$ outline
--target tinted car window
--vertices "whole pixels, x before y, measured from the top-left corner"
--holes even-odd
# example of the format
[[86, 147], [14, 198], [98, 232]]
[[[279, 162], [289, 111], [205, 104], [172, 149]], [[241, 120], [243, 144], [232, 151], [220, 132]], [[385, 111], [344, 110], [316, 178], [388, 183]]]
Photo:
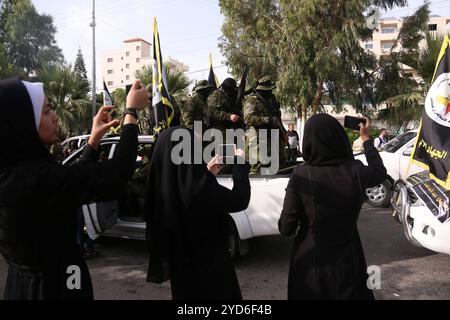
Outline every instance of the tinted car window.
[[[110, 144], [103, 144], [100, 146], [100, 150], [99, 161], [104, 161], [108, 159], [113, 144], [109, 143]], [[84, 147], [79, 149], [70, 157], [62, 164], [66, 165], [71, 165], [79, 161], [83, 152]]]
[[395, 152], [402, 147], [411, 140], [415, 138], [418, 134], [415, 132], [407, 132], [400, 135], [396, 138], [390, 141], [384, 146], [382, 150], [390, 153], [394, 153]]

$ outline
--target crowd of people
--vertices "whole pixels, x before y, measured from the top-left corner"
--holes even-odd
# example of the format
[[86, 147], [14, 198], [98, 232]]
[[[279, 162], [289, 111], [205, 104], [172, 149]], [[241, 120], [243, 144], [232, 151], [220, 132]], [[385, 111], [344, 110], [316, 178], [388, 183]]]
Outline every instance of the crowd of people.
[[[3, 138], [0, 150], [0, 251], [9, 266], [4, 298], [15, 300], [44, 299], [94, 299], [92, 281], [80, 247], [77, 242], [79, 207], [95, 198], [114, 199], [134, 174], [138, 151], [138, 111], [148, 107], [149, 92], [136, 80], [128, 95], [120, 140], [113, 158], [98, 163], [100, 138], [111, 128], [120, 122], [111, 118], [110, 107], [102, 107], [94, 119], [90, 136], [80, 161], [71, 166], [62, 166], [50, 153], [48, 147], [55, 143], [58, 127], [58, 120], [46, 98], [42, 84], [26, 82], [13, 78], [0, 81], [0, 133]], [[370, 121], [360, 125], [360, 136], [369, 166], [354, 159], [352, 149], [344, 129], [337, 120], [327, 114], [317, 114], [306, 123], [302, 149], [304, 164], [296, 166], [288, 185], [279, 223], [280, 234], [287, 236], [295, 235], [289, 274], [288, 299], [373, 299], [373, 292], [365, 285], [368, 277], [365, 259], [356, 223], [364, 198], [364, 190], [385, 181], [386, 170], [369, 134]], [[192, 162], [176, 165], [172, 159], [174, 144], [171, 137], [177, 127], [164, 130], [159, 136], [153, 151], [145, 193], [145, 212], [149, 253], [148, 281], [158, 283], [170, 280], [173, 300], [202, 299], [241, 300], [242, 296], [237, 276], [226, 246], [228, 234], [228, 214], [247, 209], [251, 196], [249, 174], [259, 172], [262, 163], [250, 166], [246, 160], [246, 150], [237, 149], [234, 156], [236, 165], [232, 166], [233, 189], [229, 190], [218, 183], [216, 177], [224, 168], [223, 160], [218, 154], [208, 163], [196, 164]], [[194, 94], [187, 103], [181, 118], [183, 126], [191, 128], [193, 121], [201, 121], [206, 128], [211, 127], [221, 130], [243, 128], [280, 130], [280, 107], [273, 94], [275, 85], [269, 76], [259, 80], [254, 92], [244, 101], [242, 109], [237, 105], [237, 83], [227, 78], [216, 92], [204, 81], [198, 82]], [[280, 158], [292, 162], [297, 157], [299, 137], [290, 125], [285, 146], [280, 143]], [[73, 289], [67, 286], [68, 270], [73, 265], [81, 269], [81, 287]], [[192, 129], [188, 129], [193, 143], [199, 138]], [[285, 156], [287, 146], [290, 156]]]

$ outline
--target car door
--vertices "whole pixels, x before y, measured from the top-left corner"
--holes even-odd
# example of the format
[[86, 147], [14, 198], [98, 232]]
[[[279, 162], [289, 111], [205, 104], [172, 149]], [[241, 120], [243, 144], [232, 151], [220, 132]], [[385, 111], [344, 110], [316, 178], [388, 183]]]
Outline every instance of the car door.
[[[119, 205], [117, 200], [109, 201], [103, 201], [100, 199], [95, 199], [93, 202], [82, 205], [81, 209], [84, 217], [86, 230], [91, 239], [96, 239], [105, 231], [117, 224], [119, 209]], [[102, 143], [100, 147], [100, 155], [98, 161], [101, 162], [112, 158], [115, 150], [116, 144], [112, 142], [105, 143]], [[83, 152], [80, 149], [63, 163], [63, 165], [71, 165], [79, 161]]]
[[[104, 232], [117, 224], [119, 212], [119, 205], [118, 200], [111, 200], [105, 201], [98, 199], [91, 203], [82, 205], [83, 216], [84, 215], [86, 231], [91, 239], [96, 239]], [[103, 143], [101, 146], [101, 150], [98, 162], [105, 161], [112, 158], [117, 144], [115, 143]]]

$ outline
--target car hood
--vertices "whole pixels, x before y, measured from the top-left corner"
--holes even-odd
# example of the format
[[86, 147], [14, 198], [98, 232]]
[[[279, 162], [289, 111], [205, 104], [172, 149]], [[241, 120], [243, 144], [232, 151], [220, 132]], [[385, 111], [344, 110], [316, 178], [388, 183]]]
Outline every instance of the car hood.
[[431, 180], [429, 175], [429, 171], [424, 171], [417, 173], [410, 176], [406, 179], [406, 183], [411, 187], [424, 182]]

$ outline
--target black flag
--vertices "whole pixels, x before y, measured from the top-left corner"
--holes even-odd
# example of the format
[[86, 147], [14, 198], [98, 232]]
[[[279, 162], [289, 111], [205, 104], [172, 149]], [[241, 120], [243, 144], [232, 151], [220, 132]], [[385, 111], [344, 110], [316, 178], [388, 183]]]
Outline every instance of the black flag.
[[212, 54], [210, 54], [209, 63], [210, 61], [210, 70], [208, 80], [209, 84], [213, 87], [214, 90], [217, 90], [220, 85], [220, 84], [216, 75], [215, 76], [212, 60]]
[[430, 177], [446, 189], [450, 189], [450, 177], [449, 173], [450, 167], [450, 58], [449, 37], [446, 36], [438, 59], [432, 83], [425, 102], [425, 108], [422, 114], [422, 118], [421, 125], [415, 146], [411, 158], [413, 162], [430, 171]]

